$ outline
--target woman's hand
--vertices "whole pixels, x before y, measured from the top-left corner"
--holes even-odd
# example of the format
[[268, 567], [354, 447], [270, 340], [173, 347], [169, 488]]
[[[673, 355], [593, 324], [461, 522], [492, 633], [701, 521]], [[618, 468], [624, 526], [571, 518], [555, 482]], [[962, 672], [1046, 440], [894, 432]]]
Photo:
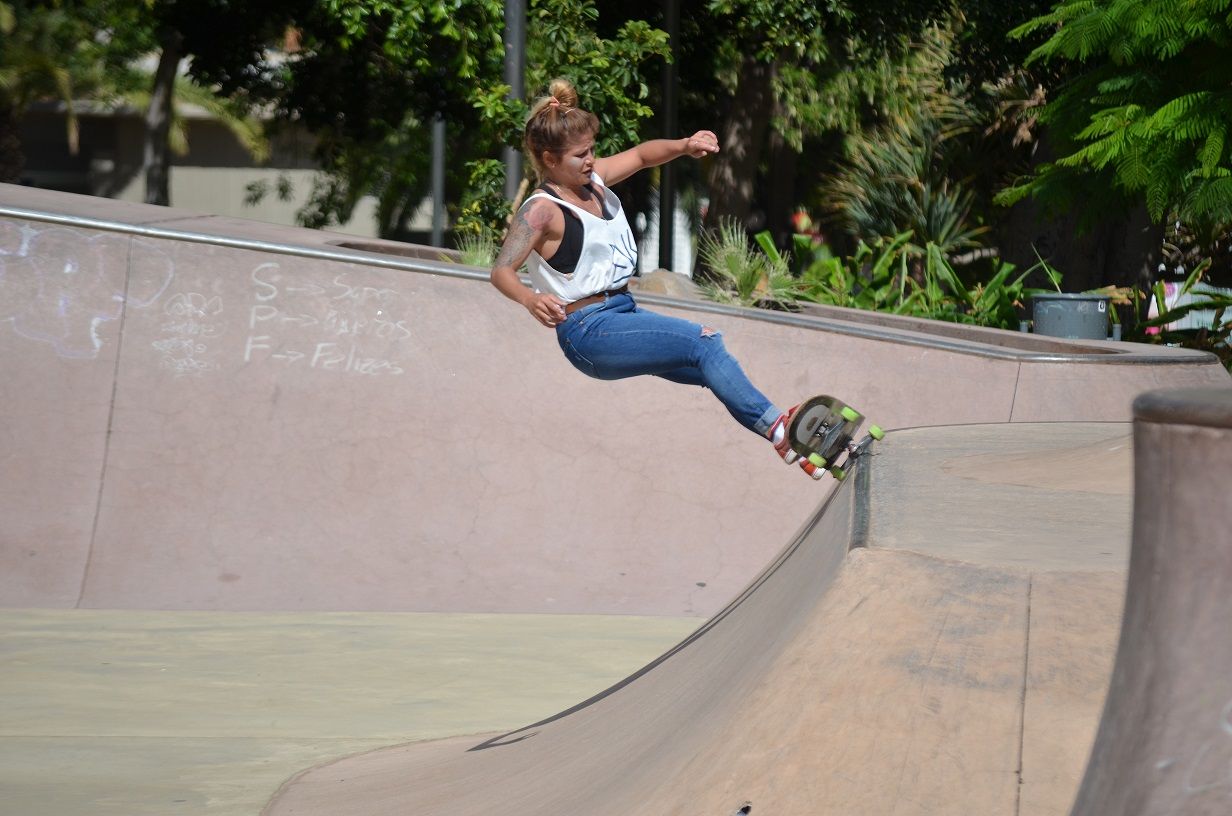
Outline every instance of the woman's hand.
[[533, 317], [545, 327], [553, 328], [564, 321], [566, 317], [564, 302], [555, 296], [547, 293], [535, 293], [525, 300], [524, 305]]
[[712, 131], [702, 130], [687, 139], [685, 150], [685, 154], [695, 158], [700, 158], [719, 151], [717, 136]]
[[530, 206], [519, 210], [515, 216], [490, 273], [490, 281], [503, 294], [526, 308], [537, 321], [548, 327], [553, 327], [564, 320], [563, 302], [551, 295], [533, 292], [521, 283], [517, 270], [525, 263], [532, 251], [540, 251], [550, 232], [558, 237], [563, 230], [563, 216], [558, 207], [543, 199], [535, 199]]

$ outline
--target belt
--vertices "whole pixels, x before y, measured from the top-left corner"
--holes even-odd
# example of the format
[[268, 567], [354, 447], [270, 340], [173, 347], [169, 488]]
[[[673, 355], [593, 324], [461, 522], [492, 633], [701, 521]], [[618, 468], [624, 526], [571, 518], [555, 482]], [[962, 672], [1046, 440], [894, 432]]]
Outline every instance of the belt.
[[610, 290], [585, 297], [567, 304], [564, 308], [567, 315], [586, 307], [604, 301], [609, 298], [629, 292], [627, 285], [618, 289]]

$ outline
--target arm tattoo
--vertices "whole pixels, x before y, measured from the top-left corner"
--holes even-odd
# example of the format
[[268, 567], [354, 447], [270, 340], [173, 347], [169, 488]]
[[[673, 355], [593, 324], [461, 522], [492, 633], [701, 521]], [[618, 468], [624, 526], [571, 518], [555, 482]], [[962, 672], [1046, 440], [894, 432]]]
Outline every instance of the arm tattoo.
[[550, 205], [544, 206], [542, 202], [535, 202], [531, 207], [517, 213], [512, 223], [508, 234], [496, 261], [496, 265], [513, 266], [516, 260], [525, 258], [548, 229], [555, 213]]
[[527, 213], [527, 222], [534, 230], [545, 231], [550, 224], [556, 211], [554, 207], [541, 201], [536, 201], [531, 207]]
[[508, 235], [495, 262], [495, 266], [514, 266], [517, 259], [526, 257], [533, 246], [536, 230], [529, 224], [524, 212], [518, 212], [512, 224]]

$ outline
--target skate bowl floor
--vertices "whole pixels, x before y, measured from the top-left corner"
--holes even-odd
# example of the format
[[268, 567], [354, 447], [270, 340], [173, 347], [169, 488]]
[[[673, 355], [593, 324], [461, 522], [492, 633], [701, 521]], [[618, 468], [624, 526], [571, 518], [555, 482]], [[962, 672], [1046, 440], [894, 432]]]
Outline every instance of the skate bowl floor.
[[1228, 386], [1227, 373], [1207, 354], [1106, 343], [1082, 343], [847, 314], [768, 315], [646, 295], [645, 304], [718, 328], [757, 384], [783, 405], [821, 389], [847, 398], [892, 432], [848, 482], [815, 484], [777, 462], [763, 442], [737, 428], [708, 394], [652, 380], [597, 384], [569, 369], [551, 337], [487, 285], [484, 274], [431, 258], [348, 249], [327, 234], [0, 186], [0, 395], [10, 415], [0, 442], [0, 615], [4, 615], [0, 787], [20, 814], [493, 812], [705, 812], [928, 813], [1065, 813], [1075, 798], [1108, 685], [1124, 596], [1130, 539], [1133, 399], [1147, 389]]
[[[527, 812], [627, 813], [630, 797], [653, 804], [636, 769], [653, 778], [673, 756], [700, 812], [732, 812], [748, 801], [779, 813], [805, 802], [817, 813], [1063, 813], [1074, 796], [1097, 724], [1116, 641], [1128, 553], [1131, 445], [1127, 423], [1049, 423], [969, 426], [892, 431], [868, 464], [867, 523], [855, 525], [859, 479], [845, 482], [747, 591], [711, 619], [653, 616], [20, 609], [5, 611], [7, 667], [0, 682], [8, 707], [0, 747], [6, 796], [24, 814], [256, 813], [293, 776], [269, 813], [349, 813], [362, 801], [367, 812], [491, 813], [493, 792]], [[594, 788], [593, 799], [553, 802], [550, 792], [570, 789], [571, 760], [612, 765], [616, 789]], [[1018, 483], [1038, 475], [1028, 464], [1062, 459], [1063, 488]], [[531, 751], [493, 783], [464, 785], [489, 773], [481, 761]], [[645, 737], [661, 728], [689, 735], [688, 720], [717, 723], [706, 735], [666, 741]], [[1046, 530], [1005, 518], [1006, 502], [1024, 517], [1047, 515]], [[470, 753], [476, 745], [510, 733], [511, 746]], [[873, 783], [893, 768], [901, 774], [896, 789]], [[482, 795], [472, 806], [458, 805], [459, 787]], [[618, 764], [629, 754], [646, 759], [629, 771]], [[848, 553], [854, 531], [862, 526], [863, 546]], [[710, 767], [740, 784], [718, 785]], [[553, 718], [583, 701], [593, 701], [559, 721]], [[830, 767], [824, 786], [809, 770]], [[518, 798], [529, 774], [539, 785]], [[579, 732], [559, 746], [559, 729]]]

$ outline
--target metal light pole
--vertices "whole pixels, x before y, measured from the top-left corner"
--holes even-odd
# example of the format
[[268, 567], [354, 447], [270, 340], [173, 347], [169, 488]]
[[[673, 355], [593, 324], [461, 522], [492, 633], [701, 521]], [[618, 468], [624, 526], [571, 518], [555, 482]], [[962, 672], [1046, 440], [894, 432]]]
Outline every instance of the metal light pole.
[[[665, 0], [664, 9], [666, 31], [673, 54], [672, 62], [664, 64], [661, 75], [662, 93], [662, 137], [668, 139], [679, 138], [677, 96], [678, 75], [676, 63], [679, 40], [679, 0]], [[659, 215], [659, 266], [674, 271], [676, 188], [673, 162], [660, 166]]]
[[445, 149], [446, 131], [444, 115], [439, 110], [432, 121], [432, 147], [431, 180], [433, 211], [431, 234], [431, 245], [441, 248], [444, 244], [445, 206]]
[[[504, 63], [504, 81], [510, 86], [509, 97], [512, 101], [524, 99], [525, 40], [526, 18], [525, 0], [505, 0]], [[507, 199], [512, 200], [517, 196], [522, 177], [522, 154], [516, 147], [506, 146], [503, 152], [503, 159], [506, 169], [504, 193]]]

